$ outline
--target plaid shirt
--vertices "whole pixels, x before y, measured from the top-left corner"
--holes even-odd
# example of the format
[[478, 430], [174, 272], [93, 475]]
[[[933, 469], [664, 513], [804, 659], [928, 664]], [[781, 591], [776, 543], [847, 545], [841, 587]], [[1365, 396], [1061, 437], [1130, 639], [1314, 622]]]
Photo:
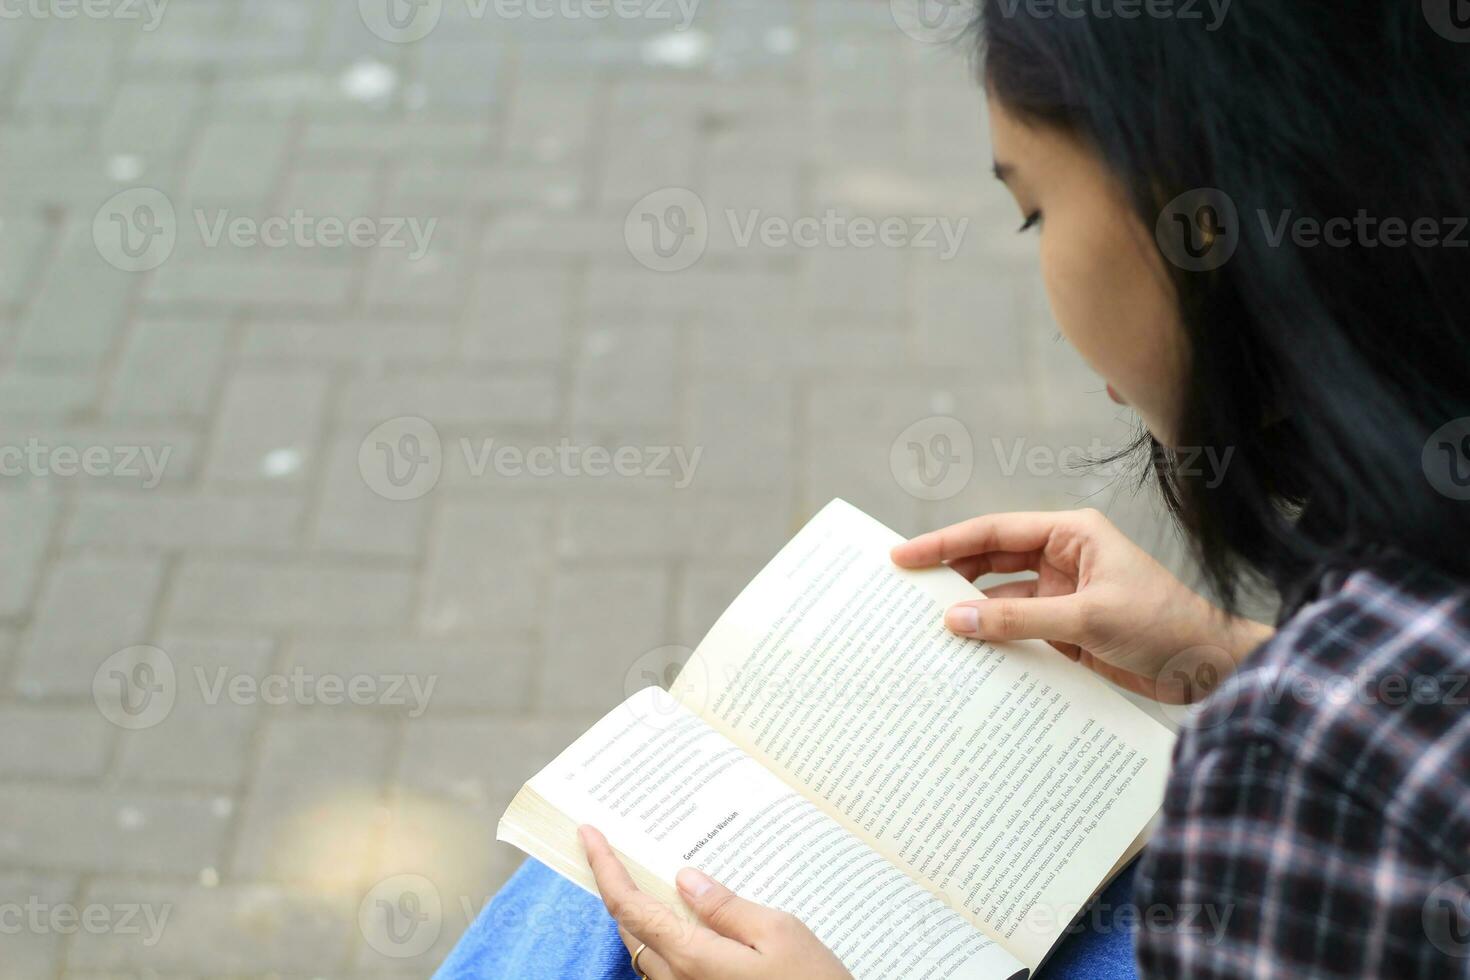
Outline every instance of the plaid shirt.
[[1146, 850], [1136, 876], [1138, 964], [1144, 978], [1470, 977], [1470, 683], [1470, 588], [1401, 559], [1388, 559], [1358, 570], [1329, 572], [1293, 607], [1277, 635], [1255, 652], [1201, 707], [1180, 737], [1157, 834]]

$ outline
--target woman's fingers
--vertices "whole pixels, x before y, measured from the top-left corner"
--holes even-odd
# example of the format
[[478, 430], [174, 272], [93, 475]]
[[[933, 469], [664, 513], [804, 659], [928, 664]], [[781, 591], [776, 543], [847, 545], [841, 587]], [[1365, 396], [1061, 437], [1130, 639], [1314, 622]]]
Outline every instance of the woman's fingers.
[[[650, 947], [643, 950], [639, 958], [638, 967], [639, 972], [651, 980], [678, 980], [670, 965], [655, 951]], [[630, 956], [644, 944], [624, 928], [620, 926], [618, 931]]]
[[923, 534], [893, 547], [891, 554], [892, 560], [902, 567], [914, 568], [929, 567], [943, 562], [996, 552], [1024, 553], [1042, 550], [1060, 522], [1071, 519], [1071, 513], [1023, 512], [986, 515]]
[[733, 939], [753, 948], [759, 948], [760, 942], [779, 928], [784, 915], [776, 910], [743, 899], [696, 868], [684, 868], [675, 879], [681, 896], [702, 921], [719, 934]]
[[1036, 571], [1040, 568], [1041, 557], [1040, 552], [996, 552], [950, 560], [948, 564], [950, 568], [971, 581], [984, 574], [992, 573], [1005, 574], [1026, 571]]
[[674, 976], [692, 976], [710, 980], [751, 975], [748, 970], [759, 958], [753, 949], [720, 935], [692, 921], [640, 890], [601, 833], [591, 826], [582, 826], [578, 831], [606, 909], [625, 932], [625, 943], [633, 939], [631, 950], [645, 942]]
[[966, 558], [958, 559], [949, 562], [948, 567], [967, 580], [973, 582], [988, 571], [988, 556], [974, 556]]
[[989, 599], [1014, 598], [1030, 598], [1036, 595], [1039, 582], [1035, 579], [993, 585], [983, 590], [983, 594]]
[[[752, 980], [769, 977], [836, 978], [853, 980], [851, 973], [805, 924], [789, 913], [755, 903], [740, 897], [696, 868], [686, 867], [677, 874], [676, 881], [681, 898], [731, 949], [720, 961], [729, 970], [723, 976], [731, 980]], [[701, 980], [721, 980], [717, 973], [693, 972], [691, 977]]]
[[645, 942], [668, 962], [677, 962], [675, 951], [691, 942], [695, 926], [675, 913], [672, 909], [638, 889], [636, 885], [601, 833], [593, 828], [584, 826], [578, 830], [600, 893], [609, 914], [641, 943]]
[[1019, 598], [989, 598], [956, 604], [946, 611], [944, 622], [951, 631], [964, 636], [995, 641], [1034, 639], [1086, 645], [1087, 641], [1083, 634], [1084, 617], [1081, 612], [1081, 602], [1076, 594], [1059, 596]]
[[[1030, 598], [1035, 597], [1039, 584], [1038, 580], [1033, 579], [995, 585], [983, 590], [985, 595], [989, 599], [1020, 598]], [[1079, 660], [1082, 652], [1078, 644], [1048, 640], [1048, 644], [1058, 651], [1074, 661]]]

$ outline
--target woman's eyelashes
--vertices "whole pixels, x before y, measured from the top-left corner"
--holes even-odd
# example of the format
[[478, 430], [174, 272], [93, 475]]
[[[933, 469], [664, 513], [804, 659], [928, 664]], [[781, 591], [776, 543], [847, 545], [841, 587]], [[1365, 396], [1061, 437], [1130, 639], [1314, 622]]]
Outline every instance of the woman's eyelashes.
[[1042, 217], [1040, 209], [1032, 212], [1026, 216], [1023, 223], [1018, 230], [1018, 233], [1025, 233], [1038, 225]]

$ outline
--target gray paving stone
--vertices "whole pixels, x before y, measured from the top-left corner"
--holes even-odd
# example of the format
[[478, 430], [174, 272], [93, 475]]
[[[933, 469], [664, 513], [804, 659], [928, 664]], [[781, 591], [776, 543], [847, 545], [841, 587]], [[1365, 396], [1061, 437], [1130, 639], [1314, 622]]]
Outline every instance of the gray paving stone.
[[63, 946], [67, 939], [70, 926], [68, 911], [76, 905], [76, 880], [75, 876], [22, 872], [0, 874], [0, 904], [17, 906], [23, 918], [10, 920], [5, 943], [6, 969], [10, 975], [27, 980], [54, 977], [59, 969]]
[[589, 274], [587, 302], [590, 309], [654, 313], [696, 313], [713, 309], [739, 309], [749, 318], [790, 317], [795, 307], [795, 277], [789, 274], [700, 263], [678, 274], [661, 274], [637, 267], [630, 258], [616, 264], [594, 264]]
[[550, 716], [505, 716], [438, 721], [430, 719], [407, 730], [396, 779], [406, 790], [443, 799], [503, 807], [529, 778], [552, 760], [599, 717], [595, 712], [582, 711]]
[[267, 722], [255, 763], [252, 792], [242, 811], [236, 846], [229, 866], [232, 872], [250, 877], [299, 882], [322, 889], [347, 890], [360, 886], [372, 869], [374, 841], [382, 821], [381, 788], [389, 769], [391, 731], [387, 723], [360, 717], [353, 720], [275, 716]]
[[9, 674], [14, 663], [19, 640], [16, 629], [12, 627], [0, 627], [0, 669]]
[[692, 131], [671, 125], [667, 113], [655, 112], [643, 118], [618, 120], [620, 139], [606, 148], [603, 178], [597, 190], [597, 200], [608, 208], [624, 211], [645, 195], [663, 188], [689, 187], [696, 182], [697, 141]]
[[0, 567], [0, 617], [17, 617], [30, 608], [43, 567], [43, 561], [61, 501], [53, 496], [22, 492], [0, 493], [0, 532], [7, 544], [7, 559]]
[[318, 218], [335, 217], [347, 222], [359, 217], [372, 217], [375, 213], [373, 206], [376, 195], [377, 176], [372, 169], [363, 167], [352, 168], [340, 165], [327, 169], [297, 169], [288, 179], [281, 195], [283, 206], [280, 210], [288, 214], [298, 209]]
[[310, 543], [320, 552], [335, 555], [376, 555], [391, 558], [413, 559], [423, 553], [432, 500], [424, 497], [410, 500], [389, 500], [374, 492], [364, 480], [359, 460], [362, 437], [355, 435], [333, 440], [321, 478], [321, 489], [311, 524]]
[[233, 203], [253, 204], [265, 201], [275, 188], [285, 161], [288, 134], [282, 127], [262, 122], [231, 122], [213, 122], [205, 127], [198, 139], [187, 181], [191, 203], [197, 205]]
[[119, 85], [104, 118], [99, 135], [100, 144], [107, 154], [137, 157], [141, 160], [176, 158], [186, 147], [194, 117], [203, 99], [204, 92], [201, 86], [153, 79], [132, 79]]
[[205, 867], [217, 865], [228, 823], [210, 799], [190, 793], [139, 792], [109, 788], [7, 782], [0, 785], [0, 867], [25, 867], [115, 873], [140, 872], [193, 875]]
[[[380, 869], [383, 874], [413, 871], [433, 879], [445, 903], [446, 931], [456, 935], [524, 858], [518, 850], [494, 841], [483, 829], [497, 820], [521, 785], [596, 721], [596, 712], [583, 712], [544, 717], [502, 717], [416, 724], [408, 729], [395, 780], [404, 788], [404, 801], [393, 817], [401, 841], [396, 862], [390, 853]], [[441, 957], [447, 948], [442, 939], [432, 955]]]
[[892, 437], [875, 436], [871, 438], [832, 434], [817, 437], [802, 458], [803, 492], [799, 501], [800, 510], [811, 515], [836, 496], [844, 499], [895, 529], [918, 525], [922, 501], [910, 494], [894, 475], [890, 461], [891, 439], [899, 434], [901, 427], [892, 430]]
[[642, 60], [642, 46], [636, 38], [607, 38], [590, 45], [565, 43], [564, 41], [533, 39], [520, 44], [522, 58], [519, 67], [524, 74], [537, 79], [564, 82], [571, 77], [590, 83], [601, 82], [609, 72], [625, 71], [640, 67]]
[[[803, 306], [820, 313], [866, 313], [892, 317], [902, 314], [906, 297], [905, 287], [908, 250], [875, 245], [855, 248], [843, 234], [833, 240], [840, 243], [839, 247], [803, 249], [799, 257], [801, 272], [801, 301]], [[887, 215], [869, 216], [875, 221], [882, 221]]]
[[866, 378], [813, 383], [808, 394], [807, 408], [809, 424], [816, 434], [844, 433], [881, 442], [885, 447], [915, 421], [932, 416], [953, 416], [963, 419], [985, 418], [979, 411], [1003, 403], [988, 382], [982, 383], [975, 372], [964, 369], [956, 372], [915, 373], [901, 379]]
[[44, 260], [46, 243], [52, 233], [46, 222], [34, 216], [18, 215], [0, 218], [0, 303], [9, 306], [17, 304], [32, 288], [39, 268]]
[[700, 314], [690, 328], [691, 362], [700, 370], [716, 373], [734, 363], [751, 372], [771, 374], [797, 367], [818, 372], [867, 371], [902, 363], [909, 355], [909, 336], [903, 319], [871, 318], [849, 313], [826, 317], [814, 314], [795, 324], [764, 318], [750, 318], [732, 311], [710, 311]]
[[548, 493], [580, 501], [600, 490], [634, 493], [654, 493], [664, 488], [686, 489], [700, 475], [703, 459], [698, 450], [669, 427], [629, 427], [591, 422], [567, 427], [488, 425], [460, 428], [454, 439], [445, 443], [444, 467], [439, 484], [446, 491], [503, 492], [506, 498]]
[[593, 420], [614, 424], [655, 425], [676, 415], [675, 367], [680, 331], [668, 324], [611, 322], [599, 318], [584, 329], [576, 363], [572, 405], [572, 419], [581, 422]]
[[767, 226], [791, 227], [800, 218], [809, 216], [810, 212], [802, 208], [799, 176], [794, 168], [746, 166], [722, 168], [708, 175], [702, 197], [709, 219], [709, 254], [743, 254], [748, 257], [789, 253], [795, 250], [788, 233], [784, 244], [777, 244], [763, 229]]
[[[241, 73], [222, 78], [213, 86], [213, 100], [225, 114], [284, 123], [296, 115], [307, 113], [318, 116], [354, 115], [368, 107], [348, 92], [350, 78], [356, 66], [331, 63], [279, 73], [258, 73], [243, 67]], [[375, 106], [382, 100], [375, 98], [370, 100]]]
[[1028, 328], [1026, 288], [1030, 283], [1001, 271], [982, 271], [960, 267], [925, 266], [919, 271], [916, 304], [917, 335], [922, 362], [938, 366], [955, 364], [956, 352], [960, 351], [977, 378], [984, 378], [986, 385], [999, 384], [1014, 389], [1024, 387], [1027, 377], [1004, 367], [1024, 362], [1026, 352], [1023, 339]]
[[190, 558], [179, 565], [164, 617], [170, 625], [216, 625], [275, 628], [310, 627], [367, 630], [395, 627], [407, 622], [413, 594], [413, 574], [401, 568], [363, 568], [323, 561], [281, 563]]
[[580, 169], [576, 164], [553, 165], [538, 161], [490, 167], [450, 167], [429, 162], [414, 164], [400, 170], [393, 180], [384, 209], [395, 214], [442, 214], [455, 207], [479, 208], [532, 206], [561, 211], [571, 210], [583, 201], [586, 192]]
[[526, 361], [556, 361], [566, 356], [571, 319], [576, 300], [576, 280], [570, 269], [560, 264], [541, 263], [534, 265], [507, 266], [498, 264], [473, 276], [463, 344], [463, 355], [474, 360], [498, 364]]
[[558, 380], [549, 372], [522, 370], [493, 375], [439, 372], [433, 375], [398, 375], [390, 378], [357, 380], [349, 385], [339, 401], [338, 411], [341, 419], [370, 427], [388, 419], [404, 416], [421, 416], [436, 424], [452, 425], [501, 421], [507, 423], [546, 423], [556, 418], [560, 401]]
[[495, 261], [504, 261], [507, 257], [519, 262], [530, 256], [537, 261], [543, 261], [590, 255], [614, 256], [631, 264], [623, 237], [626, 206], [621, 210], [594, 213], [574, 212], [547, 212], [526, 208], [508, 209], [498, 213], [488, 222], [483, 243], [483, 251]]
[[[929, 161], [927, 152], [921, 180], [912, 175], [922, 167], [916, 160], [881, 166], [844, 164], [822, 165], [811, 189], [811, 210], [821, 216], [831, 207], [841, 213], [865, 216], [876, 220], [892, 216], [914, 219], [947, 219], [956, 232], [962, 232], [961, 249], [953, 254], [969, 258], [977, 253], [964, 250], [985, 235], [1000, 237], [1011, 246], [1032, 244], [1012, 241], [1015, 228], [1019, 225], [1014, 202], [997, 182], [977, 182], [975, 172], [989, 167], [988, 157], [958, 163]], [[921, 258], [928, 253], [916, 248], [913, 252]], [[931, 232], [920, 241], [937, 237]], [[945, 248], [942, 254], [951, 254], [952, 248]]]
[[58, 560], [50, 569], [27, 631], [15, 680], [16, 688], [26, 697], [59, 694], [89, 696], [94, 674], [107, 658], [121, 649], [149, 642], [148, 630], [164, 573], [160, 562], [149, 559], [127, 559], [84, 556]]
[[[436, 34], [424, 48], [424, 57], [419, 66], [417, 82], [421, 87], [424, 105], [431, 110], [471, 108], [481, 110], [495, 105], [501, 101], [502, 77], [506, 71], [505, 58], [498, 46], [484, 43], [432, 43]], [[478, 34], [481, 25], [472, 25]]]
[[[669, 578], [661, 569], [630, 565], [612, 565], [602, 568], [587, 566], [560, 570], [553, 585], [545, 613], [547, 648], [540, 665], [538, 704], [544, 708], [603, 709], [620, 702], [640, 686], [628, 688], [630, 672], [635, 672], [639, 658], [656, 649], [682, 640], [670, 635]], [[595, 658], [586, 654], [595, 647]]]
[[[546, 595], [551, 517], [550, 508], [539, 502], [513, 501], [504, 497], [487, 500], [445, 500], [435, 523], [424, 587], [423, 627], [433, 635], [479, 630], [509, 631], [533, 628], [540, 624], [540, 607]], [[517, 556], [512, 562], [503, 558], [509, 555]]]
[[162, 929], [153, 945], [144, 945], [153, 932], [136, 934], [123, 934], [116, 930], [95, 934], [79, 933], [72, 941], [67, 963], [78, 970], [93, 970], [113, 975], [125, 973], [200, 975], [207, 969], [223, 975], [333, 975], [340, 966], [340, 951], [352, 936], [355, 908], [347, 897], [267, 883], [230, 883], [216, 887], [106, 879], [93, 882], [85, 892], [84, 902], [110, 907], [131, 904], [152, 910]]
[[29, 152], [20, 155], [27, 158], [13, 173], [13, 179], [0, 186], [0, 207], [11, 212], [69, 212], [82, 220], [89, 238], [92, 218], [99, 206], [115, 194], [139, 186], [153, 187], [170, 194], [176, 187], [177, 172], [170, 160], [150, 158], [119, 160], [116, 156], [102, 153], [95, 145], [86, 145], [54, 159], [32, 159]]
[[602, 493], [567, 511], [557, 539], [557, 553], [566, 559], [604, 558], [674, 558], [686, 550], [693, 519], [691, 495], [670, 490], [653, 494], [630, 495]]
[[[33, 170], [66, 158], [70, 154], [81, 154], [91, 146], [92, 128], [85, 120], [74, 118], [54, 118], [28, 118], [6, 128], [10, 138], [0, 144], [0, 160], [8, 167], [20, 170]], [[7, 33], [7, 38], [15, 36]]]
[[171, 260], [162, 265], [148, 282], [142, 301], [150, 312], [169, 313], [184, 309], [192, 311], [216, 311], [222, 308], [291, 312], [341, 310], [347, 306], [354, 280], [352, 268], [340, 264], [333, 266], [292, 264], [290, 256], [251, 256], [247, 259], [220, 259], [193, 263]]
[[15, 97], [17, 106], [26, 109], [84, 109], [98, 107], [107, 96], [109, 71], [112, 63], [112, 43], [104, 39], [85, 41], [54, 31], [48, 34], [32, 57], [27, 75]]
[[369, 708], [393, 715], [406, 715], [415, 727], [424, 721], [455, 712], [502, 713], [524, 709], [528, 705], [534, 656], [541, 645], [531, 633], [510, 633], [481, 638], [449, 639], [414, 638], [362, 641], [331, 638], [307, 638], [289, 641], [281, 659], [281, 672], [290, 673], [298, 669], [312, 677], [372, 678], [373, 684], [362, 681], [363, 699], [375, 701]]
[[727, 489], [765, 489], [788, 484], [794, 455], [793, 429], [795, 408], [791, 384], [786, 378], [750, 376], [742, 378], [728, 375], [704, 378], [692, 394], [689, 423], [689, 444], [704, 451], [694, 486]]
[[769, 559], [796, 529], [789, 500], [781, 493], [706, 493], [664, 487], [645, 493], [602, 492], [565, 511], [557, 541], [558, 555], [573, 562], [586, 559], [712, 557], [748, 556]]
[[128, 340], [107, 400], [109, 414], [129, 416], [201, 417], [207, 414], [221, 369], [229, 338], [230, 326], [223, 320], [190, 318], [173, 320], [147, 320], [137, 325]]
[[317, 322], [287, 318], [267, 317], [246, 323], [239, 353], [240, 362], [269, 362], [276, 365], [298, 366], [319, 364], [355, 366], [364, 376], [373, 377], [408, 368], [420, 368], [452, 361], [459, 340], [457, 331], [451, 325], [418, 321], [410, 323], [361, 321], [343, 322]]
[[240, 372], [232, 377], [225, 390], [205, 472], [210, 480], [265, 481], [295, 484], [305, 482], [317, 450], [319, 433], [327, 403], [328, 379], [321, 374], [299, 370], [288, 372]]
[[[24, 360], [58, 359], [96, 362], [107, 355], [126, 314], [128, 297], [133, 293], [138, 280], [130, 274], [107, 266], [92, 240], [91, 215], [89, 211], [86, 221], [68, 222], [58, 252], [38, 287], [22, 329], [16, 355]], [[99, 197], [93, 207], [104, 199]]]
[[146, 494], [101, 493], [77, 499], [66, 531], [66, 548], [76, 551], [204, 551], [287, 552], [296, 547], [307, 504], [300, 496], [266, 495], [214, 492], [187, 493], [171, 492]]
[[483, 119], [444, 118], [438, 119], [347, 121], [333, 119], [313, 120], [305, 127], [298, 150], [303, 160], [315, 165], [330, 162], [345, 162], [362, 165], [378, 161], [422, 159], [441, 161], [449, 159], [483, 160], [490, 148], [493, 131], [491, 122]]
[[13, 368], [0, 375], [0, 413], [11, 418], [40, 417], [65, 421], [81, 415], [94, 404], [99, 386], [97, 372], [89, 370], [75, 371]]
[[104, 718], [90, 705], [80, 708], [47, 707], [36, 705], [0, 705], [0, 724], [7, 736], [0, 740], [0, 778], [35, 777], [66, 780], [101, 776], [106, 766], [112, 730]]
[[137, 38], [129, 53], [132, 64], [154, 71], [162, 69], [188, 69], [231, 62], [246, 52], [231, 41], [236, 28], [237, 10], [232, 5], [221, 3], [203, 3], [169, 10], [158, 30], [146, 32]]
[[551, 161], [581, 158], [589, 149], [596, 102], [595, 94], [588, 86], [543, 80], [523, 81], [515, 87], [510, 102], [505, 139], [505, 150], [512, 158]]
[[802, 166], [815, 154], [808, 126], [804, 120], [762, 117], [750, 119], [742, 118], [709, 134], [704, 149], [711, 170], [716, 173], [761, 167], [788, 170]]
[[[232, 793], [242, 785], [250, 757], [250, 740], [262, 716], [273, 709], [259, 701], [258, 686], [270, 674], [275, 645], [269, 638], [243, 634], [163, 633], [155, 644], [167, 654], [174, 670], [176, 699], [168, 715], [150, 727], [118, 733], [118, 777], [129, 785], [207, 788]], [[257, 686], [239, 689], [245, 696], [235, 697], [232, 688], [240, 677], [252, 679]]]
[[[367, 304], [375, 311], [431, 310], [441, 315], [449, 315], [459, 310], [463, 301], [470, 260], [469, 253], [479, 235], [478, 223], [453, 217], [460, 205], [433, 204], [393, 201], [384, 207], [384, 245], [371, 249], [365, 257], [371, 267], [366, 296]], [[388, 218], [401, 220], [401, 225], [386, 224]]]
[[432, 940], [428, 948], [418, 953], [419, 933], [396, 948], [380, 934], [357, 945], [355, 963], [359, 969], [384, 971], [396, 976], [419, 976], [436, 968], [483, 905], [493, 896], [493, 883], [501, 881], [520, 861], [484, 829], [498, 817], [498, 811], [461, 801], [443, 801], [404, 793], [386, 806], [382, 831], [383, 853], [369, 881], [391, 883], [397, 875], [414, 875], [416, 880], [426, 880], [439, 904], [440, 915], [423, 923], [425, 937]]
[[38, 492], [74, 488], [80, 491], [147, 490], [184, 483], [194, 475], [197, 438], [192, 431], [173, 422], [133, 422], [59, 423], [46, 419], [30, 420], [0, 416], [0, 451], [7, 453], [5, 481], [16, 487], [27, 487]]
[[326, 58], [341, 60], [362, 57], [369, 57], [388, 60], [399, 57], [404, 46], [378, 37], [365, 28], [360, 9], [352, 4], [337, 3], [329, 6], [325, 14], [326, 22], [321, 54]]

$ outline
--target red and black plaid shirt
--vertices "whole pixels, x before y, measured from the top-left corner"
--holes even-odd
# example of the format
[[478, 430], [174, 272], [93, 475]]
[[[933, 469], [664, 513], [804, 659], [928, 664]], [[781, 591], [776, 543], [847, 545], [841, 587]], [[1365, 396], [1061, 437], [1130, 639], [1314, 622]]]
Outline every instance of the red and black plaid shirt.
[[1470, 978], [1470, 587], [1397, 558], [1352, 572], [1329, 572], [1295, 609], [1279, 631], [1203, 704], [1178, 742], [1158, 833], [1146, 850], [1134, 882], [1140, 910], [1136, 955], [1144, 978]]

